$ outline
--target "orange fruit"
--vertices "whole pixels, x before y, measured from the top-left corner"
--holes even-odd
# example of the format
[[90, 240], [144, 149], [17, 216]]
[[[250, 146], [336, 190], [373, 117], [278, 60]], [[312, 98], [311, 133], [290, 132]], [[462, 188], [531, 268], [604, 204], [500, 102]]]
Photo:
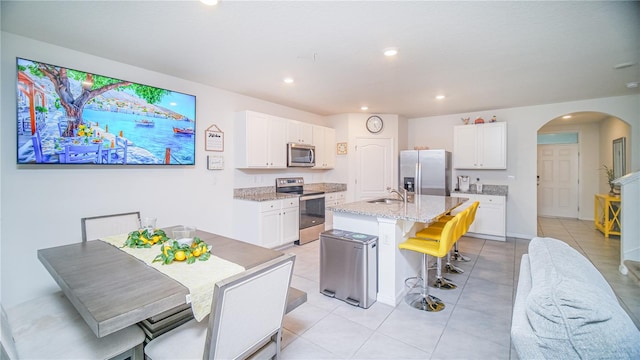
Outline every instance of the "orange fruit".
[[186, 255], [184, 251], [180, 250], [174, 254], [175, 261], [184, 261], [186, 259]]

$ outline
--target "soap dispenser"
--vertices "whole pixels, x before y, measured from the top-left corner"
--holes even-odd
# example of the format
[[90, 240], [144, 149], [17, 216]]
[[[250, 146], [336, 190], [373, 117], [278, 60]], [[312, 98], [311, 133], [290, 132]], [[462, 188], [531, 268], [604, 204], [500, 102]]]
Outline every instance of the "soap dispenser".
[[482, 193], [483, 187], [482, 183], [480, 183], [480, 179], [479, 178], [475, 179], [477, 180], [476, 185], [476, 192], [478, 193]]

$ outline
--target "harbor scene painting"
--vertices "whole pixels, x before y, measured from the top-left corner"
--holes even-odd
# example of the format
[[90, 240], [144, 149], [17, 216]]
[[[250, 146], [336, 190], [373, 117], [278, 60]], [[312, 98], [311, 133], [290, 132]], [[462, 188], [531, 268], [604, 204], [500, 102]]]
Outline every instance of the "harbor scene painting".
[[179, 165], [195, 165], [195, 123], [196, 101], [195, 96], [30, 60], [17, 58], [17, 164], [66, 164]]

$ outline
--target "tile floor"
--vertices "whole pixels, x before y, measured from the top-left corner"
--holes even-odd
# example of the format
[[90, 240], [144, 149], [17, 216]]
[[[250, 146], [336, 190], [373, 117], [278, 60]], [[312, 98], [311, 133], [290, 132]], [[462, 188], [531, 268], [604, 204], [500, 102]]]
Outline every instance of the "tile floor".
[[[502, 242], [465, 237], [460, 240], [460, 250], [471, 258], [470, 262], [457, 264], [466, 271], [462, 275], [446, 274], [460, 286], [454, 290], [430, 289], [431, 293], [443, 300], [447, 307], [439, 313], [421, 312], [411, 308], [403, 302], [395, 308], [377, 302], [365, 310], [319, 294], [319, 241], [284, 250], [297, 255], [292, 285], [307, 292], [309, 301], [285, 316], [284, 323], [282, 359], [518, 359], [517, 355], [510, 342], [510, 333], [512, 306], [517, 284], [521, 255], [527, 252], [528, 240], [512, 239]], [[640, 287], [636, 280], [618, 274], [619, 238], [606, 239], [593, 226], [593, 222], [561, 219], [539, 218], [538, 235], [561, 239], [588, 257], [604, 275], [619, 296], [621, 304], [631, 314], [636, 326], [640, 325]]]

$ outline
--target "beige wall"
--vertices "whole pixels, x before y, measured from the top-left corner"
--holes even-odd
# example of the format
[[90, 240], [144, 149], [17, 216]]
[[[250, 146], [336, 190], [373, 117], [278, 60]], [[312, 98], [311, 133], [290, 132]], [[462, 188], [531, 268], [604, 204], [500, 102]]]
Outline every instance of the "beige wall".
[[[324, 117], [195, 83], [170, 76], [2, 32], [1, 41], [2, 81], [0, 85], [2, 93], [0, 113], [0, 164], [1, 204], [0, 243], [2, 303], [10, 306], [44, 293], [55, 291], [58, 287], [36, 258], [36, 249], [81, 242], [80, 218], [89, 216], [138, 210], [144, 215], [157, 217], [159, 226], [190, 224], [222, 235], [231, 236], [233, 230], [232, 205], [233, 188], [237, 184], [274, 185], [274, 177], [293, 175], [321, 181], [326, 171], [245, 172], [233, 169], [233, 122], [237, 111], [252, 110], [316, 124], [326, 124]], [[30, 167], [16, 165], [16, 65], [17, 56], [65, 66], [92, 71], [114, 77], [190, 94], [197, 95], [196, 131], [196, 166], [179, 167], [121, 167], [100, 168], [48, 166]], [[203, 130], [215, 123], [225, 133], [224, 170], [206, 170], [206, 157], [213, 153], [204, 151]]]
[[[507, 200], [507, 236], [530, 238], [536, 235], [537, 200], [536, 184], [537, 160], [537, 132], [544, 124], [562, 115], [576, 112], [591, 111], [604, 113], [623, 120], [631, 126], [629, 140], [631, 154], [640, 154], [640, 95], [624, 96], [513, 108], [502, 109], [429, 117], [409, 119], [408, 136], [409, 147], [416, 145], [426, 145], [432, 147], [442, 147], [451, 151], [453, 147], [452, 127], [461, 124], [461, 116], [474, 118], [481, 116], [486, 119], [496, 114], [498, 121], [508, 122], [507, 161], [507, 170], [463, 171], [457, 172], [474, 178], [479, 177], [484, 184], [509, 185], [509, 194]], [[640, 171], [640, 156], [631, 156], [630, 162], [632, 171]], [[589, 205], [584, 203], [583, 210], [587, 211]]]
[[[609, 117], [602, 121], [599, 126], [600, 138], [599, 140], [600, 166], [605, 165], [611, 168], [613, 164], [613, 140], [623, 137], [626, 138], [626, 169], [628, 173], [631, 168], [631, 160], [630, 139], [631, 127], [625, 122], [613, 117]], [[599, 193], [606, 193], [610, 191], [607, 178], [602, 170], [599, 177], [600, 180]]]

